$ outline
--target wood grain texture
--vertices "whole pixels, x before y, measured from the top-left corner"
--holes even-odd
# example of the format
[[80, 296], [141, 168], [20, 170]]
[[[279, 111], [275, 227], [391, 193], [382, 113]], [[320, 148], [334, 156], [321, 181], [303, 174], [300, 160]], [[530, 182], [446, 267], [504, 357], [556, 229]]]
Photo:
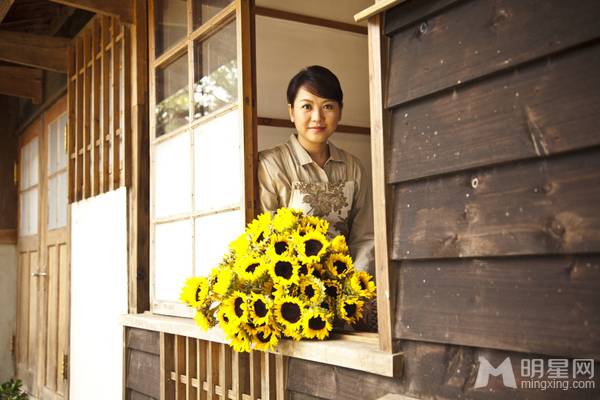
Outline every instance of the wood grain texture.
[[127, 389], [126, 392], [126, 400], [158, 400], [157, 398], [153, 398], [141, 393], [135, 391], [131, 389]]
[[17, 64], [59, 72], [63, 73], [67, 73], [67, 52], [70, 45], [70, 39], [66, 38], [31, 34], [30, 33], [6, 31], [2, 30], [0, 33], [0, 60], [8, 61]]
[[600, 44], [596, 43], [524, 66], [467, 86], [394, 109], [392, 123], [391, 166], [388, 177], [389, 182], [399, 182], [429, 176], [533, 157], [541, 157], [600, 144], [600, 75], [596, 71], [600, 70]]
[[40, 103], [42, 99], [42, 71], [37, 69], [22, 67], [8, 66], [2, 65], [0, 68], [0, 94], [31, 99], [34, 104]]
[[407, 1], [387, 11], [385, 15], [385, 35], [391, 35], [400, 30], [405, 28], [410, 25], [425, 20], [435, 14], [442, 12], [448, 7], [450, 7], [461, 1], [469, 1], [467, 0], [435, 0], [423, 1], [414, 0]]
[[[362, 400], [376, 400], [388, 394], [399, 394], [418, 399], [452, 400], [457, 399], [482, 400], [588, 400], [597, 399], [600, 394], [598, 387], [600, 380], [596, 377], [596, 388], [587, 390], [516, 390], [504, 387], [501, 377], [491, 377], [486, 388], [474, 389], [479, 357], [485, 357], [492, 365], [497, 366], [509, 356], [519, 387], [521, 380], [519, 373], [522, 359], [540, 358], [547, 365], [549, 357], [487, 349], [406, 340], [402, 342], [402, 350], [410, 361], [402, 377], [392, 378], [363, 373], [348, 369], [290, 358], [288, 388], [292, 394], [291, 399]], [[596, 362], [595, 368], [599, 367], [600, 363]]]
[[145, 352], [152, 354], [158, 355], [160, 350], [160, 340], [159, 333], [155, 331], [144, 330], [140, 329], [130, 328], [127, 331], [127, 348], [133, 349]]
[[492, 259], [411, 261], [402, 262], [399, 266], [397, 318], [393, 335], [397, 338], [440, 342], [568, 357], [600, 359], [600, 316], [597, 311], [600, 306], [600, 258], [596, 256], [582, 257], [539, 257]]
[[519, 255], [584, 253], [598, 252], [600, 248], [600, 215], [597, 208], [600, 203], [600, 150], [596, 149], [539, 160], [527, 161], [460, 174], [419, 181], [406, 185], [396, 185], [396, 196], [392, 256], [394, 260], [407, 259], [472, 257]]
[[121, 22], [131, 24], [133, 21], [133, 9], [131, 1], [113, 0], [49, 0], [52, 2], [62, 4], [71, 7], [105, 15], [109, 15], [120, 18]]
[[0, 135], [0, 243], [16, 243], [17, 237], [17, 221], [18, 205], [17, 186], [15, 183], [15, 172], [17, 172], [17, 179], [19, 167], [15, 168], [17, 160], [18, 144], [17, 138], [8, 132], [13, 132], [16, 127], [17, 99], [8, 97], [0, 96], [0, 107], [4, 112], [0, 117], [0, 126], [4, 127], [7, 131]]
[[566, 2], [530, 0], [483, 0], [463, 2], [447, 11], [392, 35], [390, 54], [393, 66], [390, 71], [388, 107], [392, 107], [487, 75], [573, 46], [600, 37], [600, 26], [597, 22], [600, 15], [600, 3], [594, 0], [582, 0], [576, 8]]
[[126, 387], [142, 394], [156, 399], [160, 397], [160, 367], [159, 356], [129, 348], [128, 353], [127, 366]]

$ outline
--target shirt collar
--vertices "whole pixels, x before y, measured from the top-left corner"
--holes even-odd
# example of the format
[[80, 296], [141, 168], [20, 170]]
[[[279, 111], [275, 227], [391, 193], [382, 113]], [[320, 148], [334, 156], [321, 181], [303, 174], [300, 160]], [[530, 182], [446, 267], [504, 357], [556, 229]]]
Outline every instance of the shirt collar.
[[[291, 146], [292, 152], [298, 163], [303, 166], [307, 164], [314, 163], [308, 152], [302, 146], [299, 142], [297, 138], [296, 134], [291, 134], [289, 141]], [[329, 148], [330, 156], [326, 163], [330, 161], [344, 162], [342, 155], [341, 150], [334, 145], [330, 142], [328, 142]]]

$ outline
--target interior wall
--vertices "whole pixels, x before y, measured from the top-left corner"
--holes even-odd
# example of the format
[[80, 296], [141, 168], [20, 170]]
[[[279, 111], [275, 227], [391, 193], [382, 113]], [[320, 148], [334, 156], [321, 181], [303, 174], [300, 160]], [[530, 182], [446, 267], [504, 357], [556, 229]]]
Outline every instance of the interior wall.
[[0, 383], [4, 382], [14, 376], [14, 361], [11, 346], [12, 338], [15, 334], [16, 326], [16, 274], [16, 267], [17, 263], [16, 248], [16, 244], [0, 244], [0, 349]]
[[124, 356], [123, 349], [124, 329], [118, 318], [128, 312], [127, 250], [126, 188], [116, 190], [73, 204], [71, 218], [71, 290], [70, 369], [70, 398], [74, 400], [81, 399], [92, 400], [119, 399], [123, 397]]
[[[258, 117], [289, 119], [287, 108], [286, 91], [290, 79], [301, 69], [307, 66], [318, 64], [329, 68], [338, 76], [344, 93], [344, 107], [340, 124], [368, 127], [370, 123], [369, 116], [368, 57], [368, 47], [366, 35], [268, 17], [257, 16], [256, 21], [257, 104]], [[369, 135], [349, 134], [338, 132], [330, 139], [334, 144], [358, 157], [363, 164], [369, 177], [371, 169], [370, 152], [370, 139]], [[258, 146], [260, 150], [272, 147], [286, 141], [294, 129], [258, 126]]]

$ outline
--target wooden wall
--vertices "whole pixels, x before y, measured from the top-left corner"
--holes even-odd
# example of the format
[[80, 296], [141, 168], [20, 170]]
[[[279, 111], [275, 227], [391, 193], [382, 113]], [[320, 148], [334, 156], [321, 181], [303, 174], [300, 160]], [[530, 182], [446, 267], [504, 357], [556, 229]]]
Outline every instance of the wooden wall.
[[391, 118], [387, 183], [393, 198], [390, 221], [392, 228], [391, 258], [396, 288], [394, 337], [400, 340], [405, 356], [405, 375], [395, 380], [298, 360], [291, 360], [288, 387], [294, 399], [376, 399], [391, 391], [419, 398], [514, 399], [576, 399], [599, 398], [600, 388], [584, 390], [507, 390], [500, 379], [492, 379], [487, 389], [473, 389], [480, 354], [496, 366], [509, 356], [519, 379], [521, 358], [600, 358], [600, 127], [600, 3], [594, 0], [573, 3], [545, 0], [408, 0], [386, 13], [385, 32], [390, 41], [386, 106]]
[[16, 102], [14, 98], [0, 95], [0, 132], [0, 243], [11, 242], [16, 244], [17, 214], [17, 191], [14, 182], [14, 166], [17, 155], [17, 137], [13, 134], [16, 127]]
[[126, 400], [156, 400], [160, 398], [160, 359], [159, 355], [160, 351], [159, 334], [158, 332], [144, 330], [132, 328], [127, 328], [127, 351], [126, 358], [127, 362], [126, 383]]

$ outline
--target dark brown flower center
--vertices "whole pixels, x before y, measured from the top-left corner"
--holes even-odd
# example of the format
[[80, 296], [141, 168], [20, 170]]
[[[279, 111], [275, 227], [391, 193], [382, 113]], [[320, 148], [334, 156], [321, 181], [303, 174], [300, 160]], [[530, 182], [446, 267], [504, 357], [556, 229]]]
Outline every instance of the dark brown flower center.
[[333, 297], [337, 297], [338, 293], [338, 290], [336, 286], [332, 285], [326, 287], [326, 292], [328, 296]]
[[222, 319], [223, 317], [223, 320], [227, 323], [229, 323], [229, 319], [226, 314], [223, 314]]
[[249, 265], [248, 265], [245, 270], [245, 271], [250, 273], [254, 273], [254, 272], [259, 265], [258, 263], [254, 263]]
[[327, 310], [330, 310], [330, 306], [329, 303], [325, 302], [323, 302], [322, 304], [321, 302], [321, 307]]
[[320, 271], [316, 268], [314, 268], [312, 272], [312, 275], [316, 277], [317, 278], [322, 279], [322, 275]]
[[273, 334], [269, 334], [265, 336], [264, 332], [260, 331], [257, 333], [257, 337], [261, 343], [267, 343], [269, 342], [272, 335]]
[[285, 279], [290, 279], [292, 276], [293, 272], [293, 268], [291, 263], [286, 261], [278, 261], [275, 265], [275, 273], [276, 275]]
[[305, 254], [308, 256], [314, 256], [318, 254], [321, 249], [322, 249], [323, 245], [319, 240], [314, 239], [310, 239], [305, 242]]
[[356, 304], [351, 303], [349, 304], [344, 304], [344, 306], [343, 306], [347, 316], [349, 317], [353, 317], [355, 314], [357, 310]]
[[265, 303], [262, 300], [258, 299], [254, 302], [254, 309], [257, 316], [261, 318], [267, 315], [267, 308]]
[[315, 295], [315, 291], [312, 285], [307, 285], [304, 290], [304, 294], [310, 299]]
[[259, 243], [263, 241], [264, 239], [264, 232], [261, 232], [257, 238], [257, 242]]
[[243, 300], [241, 297], [237, 297], [234, 302], [234, 307], [235, 313], [238, 318], [242, 316], [243, 314], [242, 306], [243, 302]]
[[366, 282], [361, 279], [359, 280], [361, 289], [363, 290], [367, 289], [367, 285]]
[[347, 270], [347, 266], [345, 262], [338, 260], [333, 263], [334, 267], [336, 268], [337, 274], [342, 274]]
[[277, 241], [274, 246], [276, 254], [280, 255], [284, 253], [284, 252], [288, 250], [288, 243], [284, 241]]
[[325, 321], [319, 316], [315, 317], [310, 318], [308, 324], [310, 329], [315, 330], [322, 330], [326, 325], [326, 321]]
[[199, 285], [197, 289], [196, 288], [196, 292], [195, 295], [196, 301], [200, 301], [200, 296], [201, 288]]
[[283, 318], [287, 321], [291, 323], [295, 323], [299, 321], [301, 316], [301, 311], [300, 307], [295, 303], [287, 302], [282, 304], [281, 311]]
[[305, 264], [301, 264], [301, 265], [298, 272], [300, 276], [301, 275], [307, 275], [308, 273], [308, 268]]

